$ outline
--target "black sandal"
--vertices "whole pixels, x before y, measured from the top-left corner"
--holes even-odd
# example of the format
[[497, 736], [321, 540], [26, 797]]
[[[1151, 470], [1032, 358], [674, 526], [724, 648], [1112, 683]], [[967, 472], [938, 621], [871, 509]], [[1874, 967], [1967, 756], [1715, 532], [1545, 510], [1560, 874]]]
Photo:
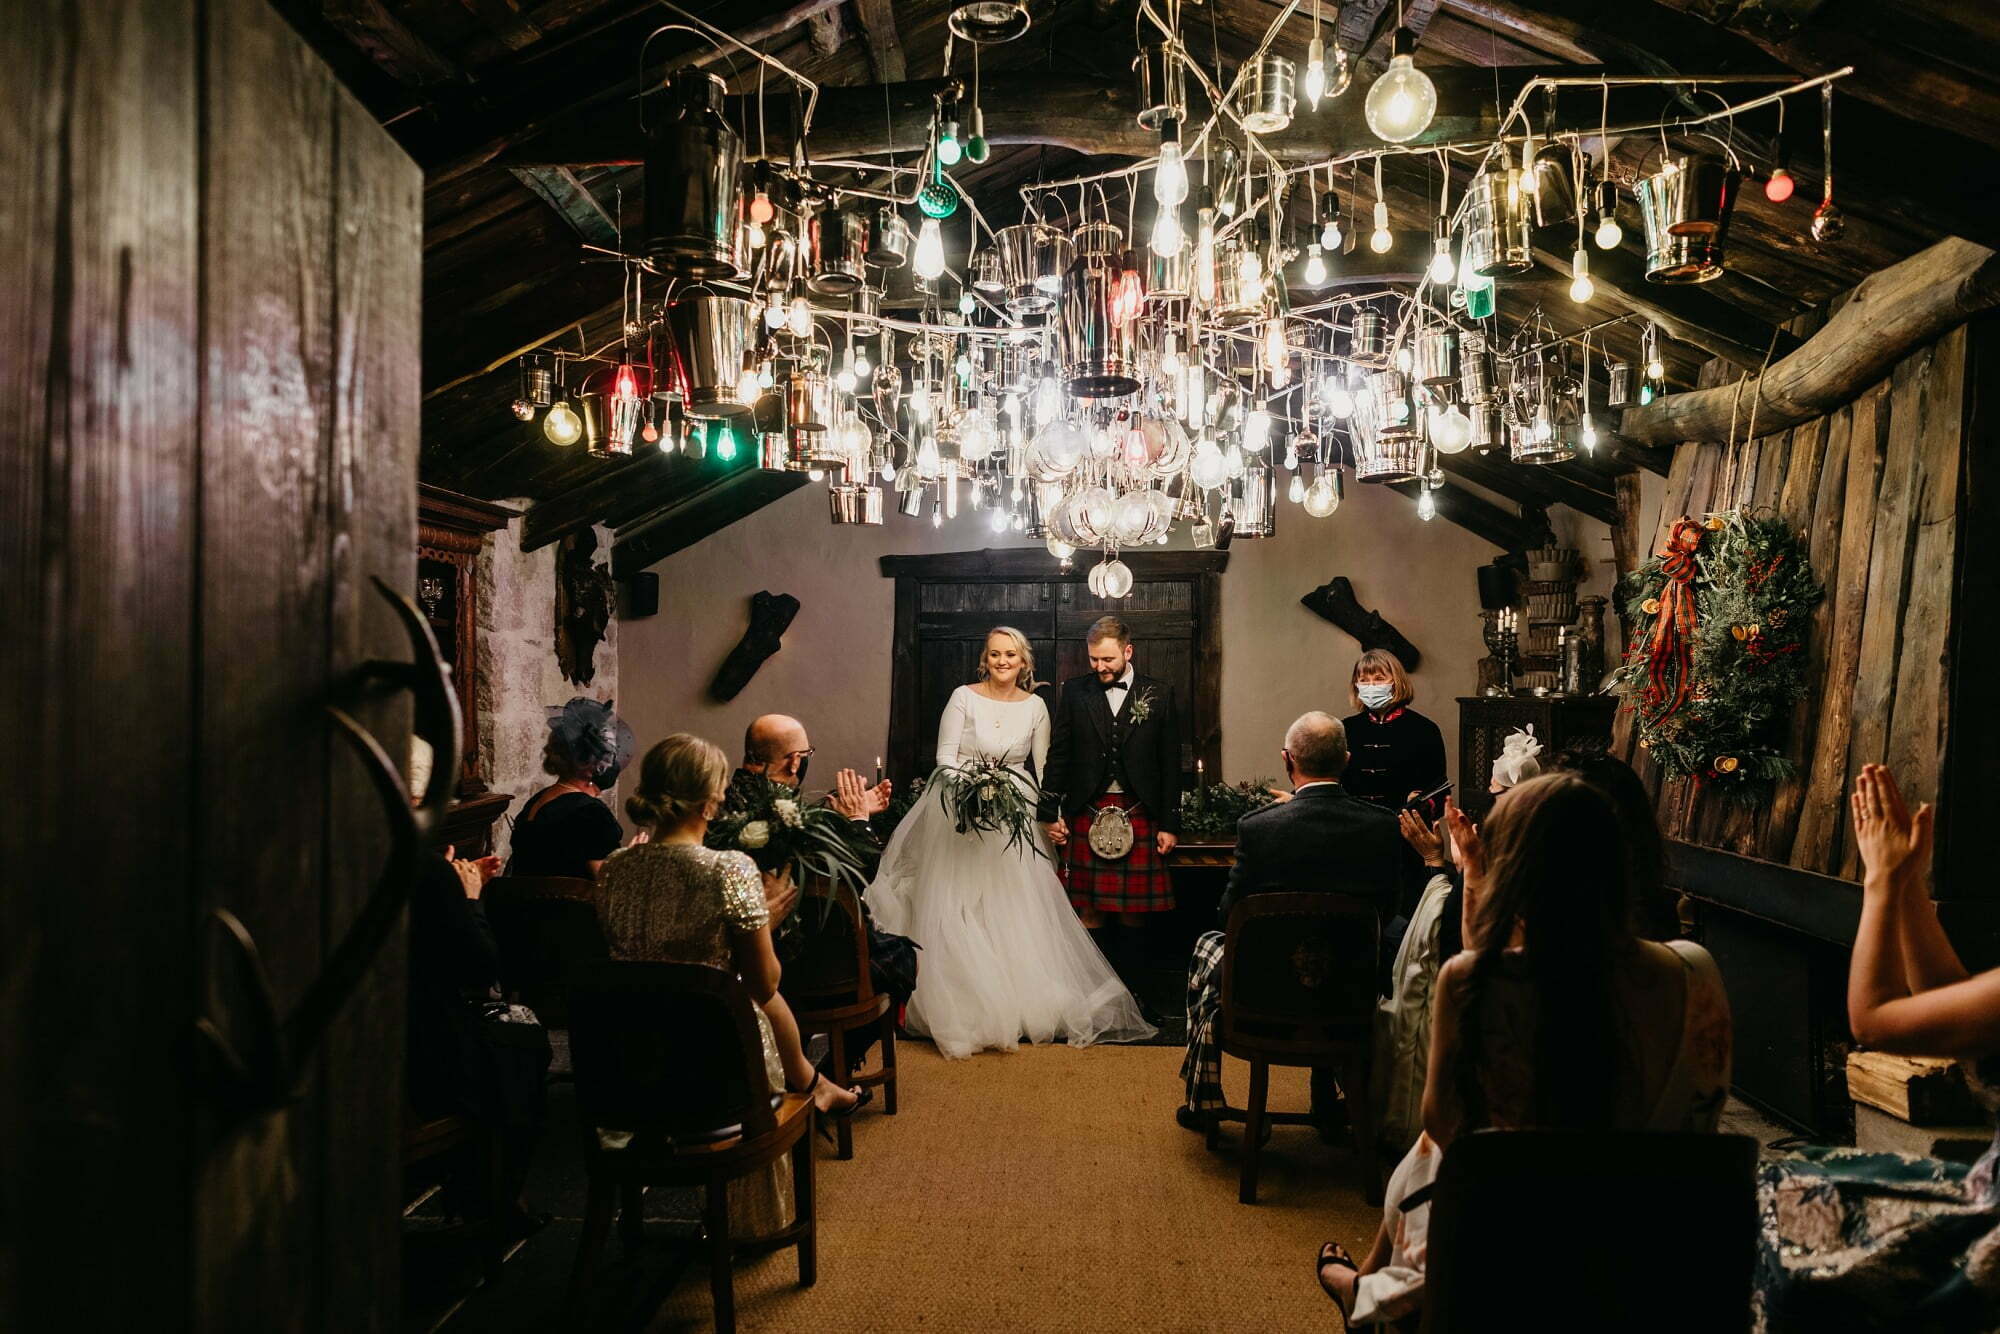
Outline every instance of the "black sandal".
[[[829, 1120], [848, 1120], [858, 1110], [872, 1101], [873, 1089], [856, 1085], [849, 1088], [857, 1095], [855, 1102], [843, 1109], [832, 1111], [821, 1111], [815, 1106], [817, 1133], [829, 1142], [834, 1142], [834, 1134]], [[813, 1090], [824, 1080], [824, 1073], [816, 1070], [814, 1078], [802, 1095], [810, 1099]]]
[[1341, 1314], [1345, 1326], [1349, 1313], [1347, 1307], [1328, 1287], [1323, 1277], [1323, 1270], [1330, 1265], [1343, 1266], [1358, 1273], [1358, 1265], [1340, 1243], [1329, 1241], [1323, 1245], [1319, 1252], [1315, 1269], [1315, 1280], [1335, 1303]]

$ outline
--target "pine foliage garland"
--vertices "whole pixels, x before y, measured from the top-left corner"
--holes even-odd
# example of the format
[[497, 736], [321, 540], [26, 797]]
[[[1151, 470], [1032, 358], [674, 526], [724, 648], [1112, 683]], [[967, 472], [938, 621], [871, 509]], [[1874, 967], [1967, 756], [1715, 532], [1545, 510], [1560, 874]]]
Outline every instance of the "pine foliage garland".
[[1615, 680], [1618, 691], [1636, 718], [1640, 742], [1670, 780], [1691, 777], [1716, 784], [1741, 799], [1762, 799], [1777, 781], [1797, 771], [1795, 762], [1780, 751], [1782, 722], [1806, 690], [1806, 644], [1811, 613], [1824, 594], [1802, 539], [1779, 518], [1736, 510], [1707, 517], [1693, 552], [1694, 619], [1688, 657], [1687, 690], [1666, 700], [1648, 692], [1649, 681], [1676, 679], [1672, 665], [1655, 666], [1664, 625], [1663, 604], [1671, 602], [1667, 556], [1657, 556], [1619, 582], [1637, 632]]

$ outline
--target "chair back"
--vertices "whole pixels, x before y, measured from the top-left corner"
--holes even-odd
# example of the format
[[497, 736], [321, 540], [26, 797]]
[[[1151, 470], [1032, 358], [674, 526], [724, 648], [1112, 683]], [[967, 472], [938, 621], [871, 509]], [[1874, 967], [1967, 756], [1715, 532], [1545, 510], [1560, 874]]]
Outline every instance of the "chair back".
[[529, 1005], [548, 1027], [567, 1027], [566, 987], [572, 977], [607, 962], [610, 957], [598, 910], [599, 894], [592, 881], [563, 877], [499, 877], [487, 885], [481, 899], [501, 955], [501, 981], [505, 992]]
[[1368, 901], [1331, 893], [1266, 893], [1247, 896], [1234, 905], [1226, 928], [1221, 1009], [1221, 1041], [1225, 1050], [1285, 1062], [1287, 1057], [1310, 1057], [1371, 1040], [1380, 934], [1379, 910]]
[[1441, 1333], [1492, 1328], [1496, 1300], [1506, 1293], [1531, 1303], [1529, 1315], [1553, 1328], [1600, 1331], [1747, 1331], [1757, 1230], [1755, 1183], [1757, 1144], [1750, 1137], [1700, 1133], [1535, 1131], [1483, 1131], [1455, 1139], [1443, 1157], [1431, 1202], [1424, 1329]]
[[865, 1002], [874, 996], [868, 949], [868, 938], [859, 898], [852, 886], [815, 879], [802, 892], [798, 910], [802, 947], [799, 953], [785, 963], [781, 984], [785, 996], [803, 1001]]
[[638, 1142], [692, 1144], [770, 1132], [775, 1128], [774, 1110], [784, 1091], [770, 1087], [759, 1025], [750, 996], [733, 972], [707, 965], [616, 961], [598, 966], [570, 982], [570, 1040], [580, 1118], [588, 1143], [595, 1144], [594, 1127], [630, 1131]]

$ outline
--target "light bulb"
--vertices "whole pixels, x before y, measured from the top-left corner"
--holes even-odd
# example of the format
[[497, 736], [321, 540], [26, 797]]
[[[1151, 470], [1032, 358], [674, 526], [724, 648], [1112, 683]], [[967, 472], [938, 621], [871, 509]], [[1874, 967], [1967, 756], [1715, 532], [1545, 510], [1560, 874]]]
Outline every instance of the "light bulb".
[[843, 393], [853, 393], [857, 383], [855, 375], [851, 368], [844, 367], [835, 376], [836, 387]]
[[581, 436], [582, 424], [578, 414], [565, 399], [556, 403], [549, 410], [544, 420], [544, 434], [551, 443], [561, 446], [573, 445]]
[[1455, 276], [1455, 265], [1451, 254], [1449, 237], [1441, 234], [1434, 240], [1434, 253], [1428, 268], [1428, 276], [1433, 283], [1442, 286], [1450, 286]]
[[1365, 101], [1364, 114], [1370, 129], [1385, 142], [1402, 143], [1416, 137], [1430, 125], [1436, 110], [1436, 90], [1428, 76], [1414, 67], [1411, 55], [1416, 40], [1409, 29], [1398, 29], [1394, 41], [1394, 53], [1387, 69], [1370, 88]]
[[1586, 451], [1593, 451], [1597, 443], [1598, 436], [1593, 419], [1586, 414], [1582, 419], [1580, 427], [1579, 438], [1580, 442]]
[[857, 377], [867, 377], [870, 373], [871, 367], [864, 350], [856, 349], [853, 360], [854, 372]]
[[1240, 255], [1237, 265], [1237, 278], [1239, 286], [1245, 293], [1256, 294], [1261, 288], [1263, 277], [1263, 268], [1261, 258], [1254, 249], [1246, 249]]
[[1571, 301], [1581, 304], [1589, 302], [1594, 296], [1595, 288], [1589, 272], [1589, 259], [1587, 250], [1579, 246], [1573, 253], [1572, 266], [1573, 278], [1568, 290]]
[[885, 459], [879, 470], [879, 475], [884, 482], [894, 482], [896, 475], [896, 469], [892, 460]]
[[746, 370], [741, 377], [736, 388], [736, 401], [743, 406], [752, 406], [760, 395], [760, 386], [756, 373]]
[[1393, 237], [1388, 224], [1388, 210], [1385, 202], [1378, 199], [1374, 206], [1374, 229], [1370, 238], [1371, 250], [1379, 254], [1388, 252], [1393, 243]]
[[719, 426], [720, 434], [715, 447], [716, 456], [725, 463], [733, 460], [738, 450], [734, 434], [728, 425], [723, 424]]
[[1316, 518], [1327, 518], [1336, 511], [1340, 502], [1340, 494], [1328, 473], [1322, 473], [1305, 492], [1303, 503], [1308, 514]]
[[961, 351], [954, 364], [954, 370], [962, 382], [969, 381], [973, 368], [972, 360], [967, 352]]
[[1337, 382], [1332, 390], [1326, 394], [1325, 401], [1328, 413], [1336, 419], [1345, 420], [1351, 416], [1355, 408], [1355, 401], [1352, 391], [1346, 384]]
[[1205, 490], [1214, 490], [1227, 480], [1228, 470], [1225, 457], [1212, 441], [1204, 438], [1196, 447], [1190, 462], [1190, 479], [1199, 487]]
[[810, 307], [804, 296], [794, 298], [790, 304], [786, 323], [788, 332], [796, 338], [805, 338], [810, 336], [814, 324]]
[[937, 142], [938, 159], [942, 165], [948, 167], [957, 165], [963, 156], [963, 145], [958, 137], [958, 123], [954, 121], [945, 121]]
[[1617, 247], [1622, 241], [1622, 228], [1613, 215], [1607, 213], [1601, 216], [1593, 235], [1594, 242], [1601, 249], [1609, 250]]
[[960, 313], [967, 316], [973, 315], [975, 308], [975, 301], [970, 291], [962, 291], [957, 306]]
[[1004, 532], [1008, 525], [1008, 516], [1006, 510], [996, 506], [992, 512], [990, 520], [990, 528], [996, 533]]
[[1230, 479], [1240, 478], [1243, 474], [1246, 464], [1244, 452], [1242, 448], [1233, 442], [1224, 455], [1224, 464]]
[[944, 273], [945, 262], [940, 223], [937, 219], [926, 217], [921, 225], [913, 259], [913, 271], [919, 277], [933, 281]]
[[1167, 333], [1159, 360], [1159, 371], [1162, 376], [1170, 379], [1179, 377], [1182, 373], [1184, 364], [1175, 337], [1172, 333]]
[[779, 293], [774, 290], [764, 312], [764, 321], [767, 328], [774, 331], [784, 326], [788, 318], [788, 313]]
[[1795, 179], [1784, 166], [1778, 166], [1773, 169], [1764, 187], [1764, 195], [1770, 202], [1781, 203], [1792, 197], [1795, 189]]
[[809, 470], [808, 475], [810, 481], [817, 482], [824, 481], [826, 475], [824, 470], [819, 468], [814, 468]]
[[752, 249], [760, 249], [766, 244], [767, 238], [764, 226], [755, 222], [751, 222], [747, 230], [747, 237], [748, 243]]
[[753, 224], [761, 226], [769, 223], [774, 219], [776, 211], [775, 206], [764, 189], [759, 188], [755, 193], [748, 207], [748, 215]]
[[1315, 243], [1308, 246], [1308, 258], [1304, 270], [1305, 281], [1310, 285], [1316, 286], [1325, 283], [1327, 271], [1322, 255], [1322, 245]]
[[1421, 491], [1417, 506], [1417, 513], [1420, 520], [1429, 521], [1436, 517], [1436, 506], [1432, 491], [1428, 486]]
[[522, 422], [532, 421], [536, 411], [536, 405], [529, 399], [523, 397], [514, 399], [510, 406], [513, 414]]
[[1320, 233], [1319, 242], [1323, 250], [1337, 254], [1345, 238], [1337, 217], [1328, 217], [1323, 225]]
[[1302, 476], [1295, 472], [1292, 477], [1288, 489], [1288, 499], [1293, 503], [1302, 503], [1306, 494], [1306, 487]]
[[941, 528], [943, 520], [943, 513], [941, 508], [934, 508], [932, 514], [932, 522], [934, 528]]
[[1439, 454], [1449, 455], [1461, 452], [1468, 447], [1471, 438], [1472, 424], [1470, 418], [1455, 404], [1443, 411], [1435, 413], [1430, 417], [1430, 438], [1433, 446]]
[[1180, 398], [1183, 419], [1189, 427], [1199, 429], [1205, 422], [1206, 394], [1202, 367], [1197, 363], [1191, 363], [1185, 368]]
[[1409, 344], [1403, 344], [1396, 349], [1394, 361], [1397, 370], [1406, 375], [1411, 372], [1413, 365], [1413, 354]]
[[1170, 258], [1178, 254], [1183, 247], [1185, 239], [1177, 208], [1163, 205], [1158, 212], [1151, 234], [1150, 245], [1153, 252], [1164, 258]]
[[1654, 355], [1649, 360], [1645, 369], [1646, 377], [1656, 381], [1664, 379], [1664, 363], [1658, 355]]
[[1325, 56], [1323, 40], [1316, 35], [1309, 42], [1307, 63], [1303, 79], [1303, 90], [1311, 108], [1317, 110], [1325, 89]]
[[1160, 205], [1168, 207], [1177, 206], [1186, 199], [1188, 191], [1188, 178], [1176, 127], [1171, 138], [1167, 138], [1163, 129], [1163, 138], [1153, 180], [1154, 198]]
[[774, 388], [776, 381], [775, 369], [772, 362], [766, 361], [760, 367], [757, 373], [757, 382], [762, 390], [768, 390]]
[[1046, 367], [1036, 392], [1036, 402], [1035, 407], [1037, 418], [1044, 422], [1052, 421], [1059, 414], [1061, 406], [1060, 390], [1054, 374], [1053, 365]]
[[1245, 416], [1242, 434], [1244, 448], [1256, 452], [1260, 452], [1268, 445], [1271, 422], [1269, 413], [1261, 408], [1253, 408]]
[[1641, 406], [1649, 404], [1654, 400], [1655, 393], [1651, 383], [1643, 383], [1640, 389], [1639, 396], [1639, 402]]
[[1196, 269], [1195, 279], [1197, 297], [1203, 304], [1212, 303], [1216, 294], [1213, 209], [1203, 208], [1198, 211], [1198, 224], [1195, 255]]
[[1274, 372], [1289, 365], [1289, 353], [1285, 343], [1282, 319], [1271, 319], [1266, 325], [1263, 352], [1264, 363], [1267, 370]]

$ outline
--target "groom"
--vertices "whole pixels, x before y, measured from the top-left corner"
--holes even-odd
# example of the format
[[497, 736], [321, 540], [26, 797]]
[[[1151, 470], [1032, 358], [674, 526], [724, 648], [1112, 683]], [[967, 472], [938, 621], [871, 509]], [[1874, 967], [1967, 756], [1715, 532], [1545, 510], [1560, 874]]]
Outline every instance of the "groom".
[[[1177, 842], [1181, 797], [1180, 726], [1174, 692], [1166, 682], [1135, 672], [1130, 634], [1122, 621], [1107, 615], [1092, 624], [1085, 639], [1092, 673], [1064, 682], [1054, 715], [1040, 815], [1052, 841], [1067, 848], [1065, 877], [1072, 903], [1113, 964], [1129, 980], [1144, 966], [1143, 915], [1174, 908], [1171, 880], [1164, 858]], [[1091, 830], [1101, 820], [1115, 826], [1120, 817], [1103, 814], [1112, 808], [1120, 812], [1132, 831], [1129, 851], [1093, 848]], [[1107, 941], [1107, 915], [1117, 921], [1116, 935]]]

